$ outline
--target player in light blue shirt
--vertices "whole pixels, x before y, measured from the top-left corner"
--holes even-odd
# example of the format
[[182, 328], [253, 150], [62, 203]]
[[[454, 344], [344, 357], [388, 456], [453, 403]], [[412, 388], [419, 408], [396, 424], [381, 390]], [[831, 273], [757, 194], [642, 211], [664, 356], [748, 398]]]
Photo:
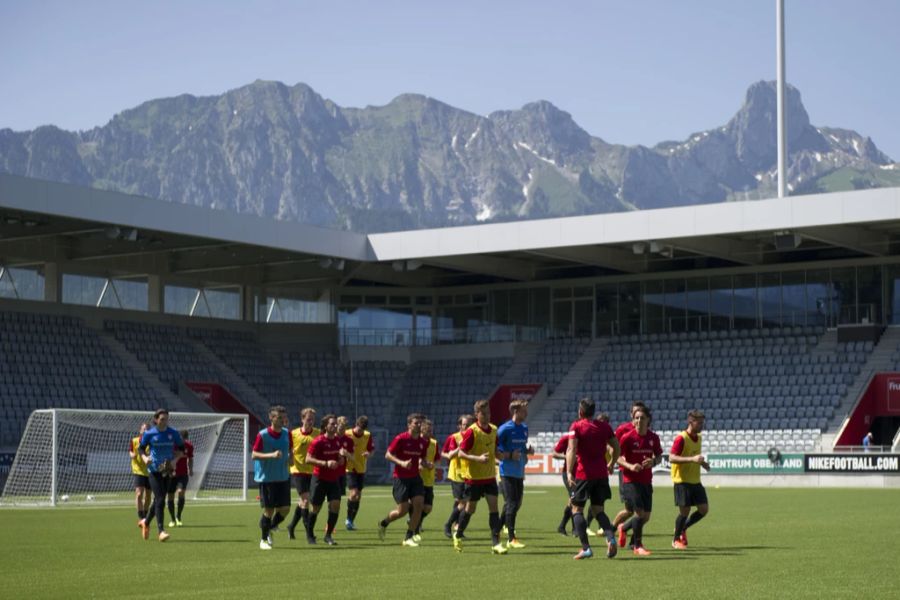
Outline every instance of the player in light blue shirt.
[[501, 490], [504, 496], [504, 506], [501, 512], [501, 526], [506, 526], [508, 535], [507, 548], [525, 548], [524, 544], [517, 540], [515, 530], [516, 516], [523, 502], [525, 467], [529, 454], [533, 454], [533, 449], [528, 446], [528, 428], [525, 422], [528, 412], [528, 401], [517, 399], [510, 403], [511, 419], [500, 426], [497, 433], [497, 448], [500, 459]]
[[[153, 421], [154, 427], [144, 432], [141, 438], [139, 447], [142, 454], [149, 453], [147, 461], [150, 485], [153, 492], [154, 513], [157, 521], [159, 541], [164, 542], [170, 536], [164, 529], [164, 513], [169, 477], [174, 476], [174, 466], [176, 461], [183, 456], [184, 442], [179, 432], [168, 426], [169, 414], [166, 409], [158, 409], [154, 414]], [[147, 519], [142, 526], [142, 532], [146, 540]], [[171, 464], [171, 473], [165, 469], [167, 461]]]

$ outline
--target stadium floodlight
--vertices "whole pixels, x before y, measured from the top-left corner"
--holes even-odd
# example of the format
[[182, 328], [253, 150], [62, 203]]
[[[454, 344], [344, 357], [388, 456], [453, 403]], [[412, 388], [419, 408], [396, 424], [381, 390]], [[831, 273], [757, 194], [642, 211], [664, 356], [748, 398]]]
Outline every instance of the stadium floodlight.
[[[128, 450], [131, 439], [137, 436], [141, 424], [151, 419], [152, 412], [66, 409], [44, 409], [31, 412], [0, 500], [0, 506], [23, 505], [56, 505], [60, 502], [73, 503], [132, 503], [135, 498]], [[171, 412], [169, 426], [181, 431], [189, 430], [194, 450], [194, 472], [185, 491], [189, 498], [213, 501], [245, 501], [247, 496], [248, 477], [249, 420], [247, 415], [216, 413], [187, 413]]]

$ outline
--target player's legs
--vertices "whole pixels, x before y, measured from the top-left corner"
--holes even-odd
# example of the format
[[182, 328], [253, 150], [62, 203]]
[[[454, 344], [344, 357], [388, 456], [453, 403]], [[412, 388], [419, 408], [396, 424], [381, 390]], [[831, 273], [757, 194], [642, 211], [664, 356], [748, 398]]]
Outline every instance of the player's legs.
[[153, 495], [153, 512], [157, 522], [158, 531], [161, 535], [164, 531], [165, 504], [167, 492], [166, 480], [160, 473], [151, 473], [149, 479]]
[[337, 498], [329, 498], [328, 511], [328, 517], [325, 534], [325, 542], [330, 545], [335, 545], [336, 543], [333, 539], [333, 533], [339, 517], [340, 505], [340, 496], [338, 490]]
[[404, 539], [408, 540], [413, 538], [420, 525], [424, 506], [424, 495], [418, 494], [411, 498], [409, 503], [410, 513], [410, 517], [406, 534]]
[[359, 509], [364, 482], [365, 473], [350, 473], [348, 477], [350, 486], [348, 496], [346, 525], [348, 530], [355, 529], [354, 522]]
[[422, 525], [425, 519], [433, 510], [434, 488], [433, 486], [428, 486], [424, 488], [423, 504], [421, 516], [418, 525], [415, 529], [415, 536], [420, 536]]
[[186, 499], [185, 492], [188, 481], [188, 476], [182, 476], [178, 481], [176, 487], [177, 504], [176, 525], [181, 526], [181, 520]]
[[[489, 526], [491, 531], [492, 543], [493, 547], [499, 545], [499, 537], [501, 529], [499, 512], [498, 511], [498, 499], [496, 487], [494, 483], [493, 490], [488, 491], [485, 495], [485, 498], [488, 506], [489, 514]], [[492, 491], [495, 493], [490, 493]]]
[[142, 486], [135, 486], [135, 505], [139, 520], [143, 520], [146, 515], [144, 511], [146, 502], [145, 503], [146, 488]]
[[298, 524], [303, 523], [304, 529], [307, 527], [309, 508], [309, 493], [311, 482], [311, 478], [300, 475], [293, 475], [291, 478], [293, 485], [298, 495], [298, 499], [294, 511], [293, 517], [288, 527], [289, 539], [295, 539], [295, 530]]

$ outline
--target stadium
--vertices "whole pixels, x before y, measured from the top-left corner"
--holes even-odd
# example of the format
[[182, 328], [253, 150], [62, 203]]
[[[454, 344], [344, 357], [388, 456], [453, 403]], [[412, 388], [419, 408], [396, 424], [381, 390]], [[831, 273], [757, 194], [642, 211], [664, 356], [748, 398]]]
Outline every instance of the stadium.
[[[116, 553], [148, 555], [125, 508], [134, 502], [126, 445], [157, 407], [166, 407], [197, 435], [198, 459], [188, 506], [207, 527], [238, 527], [228, 520], [245, 520], [245, 531], [226, 540], [216, 529], [185, 529], [174, 536], [217, 551], [224, 564], [249, 562], [257, 512], [247, 456], [250, 444], [272, 404], [285, 405], [292, 428], [305, 405], [351, 418], [367, 414], [378, 450], [405, 428], [407, 413], [428, 414], [441, 441], [478, 398], [490, 399], [494, 421], [505, 422], [511, 398], [529, 398], [530, 443], [536, 451], [527, 464], [528, 483], [536, 486], [520, 520], [533, 550], [567, 560], [576, 545], [554, 534], [555, 520], [565, 501], [552, 445], [577, 417], [578, 399], [591, 397], [614, 425], [629, 420], [632, 401], [641, 399], [653, 408], [653, 426], [666, 450], [695, 407], [707, 413], [704, 449], [713, 468], [703, 477], [722, 513], [699, 527], [696, 559], [709, 560], [714, 579], [704, 593], [716, 597], [732, 585], [734, 564], [752, 554], [753, 567], [772, 576], [740, 584], [745, 596], [782, 592], [786, 575], [768, 561], [784, 549], [793, 558], [808, 545], [854, 533], [835, 522], [859, 501], [881, 526], [866, 530], [877, 548], [896, 524], [896, 490], [898, 478], [900, 347], [900, 190], [893, 188], [556, 219], [365, 235], [329, 230], [0, 173], [0, 401], [3, 407], [0, 442], [6, 479], [2, 505], [67, 505], [63, 511], [1, 511], [0, 517], [26, 528], [28, 544], [57, 544], [35, 530], [39, 521], [73, 528], [71, 515], [118, 515], [92, 525], [115, 540]], [[822, 578], [811, 588], [809, 572], [791, 585], [797, 596], [820, 590], [855, 592], [861, 581], [889, 594], [866, 578], [868, 555], [854, 558], [855, 570]], [[355, 540], [341, 531], [341, 547], [367, 557], [363, 572], [373, 580], [405, 556], [379, 551], [373, 525]], [[659, 515], [649, 528], [662, 548], [670, 530], [666, 464], [657, 474]], [[755, 537], [767, 518], [793, 534], [767, 545]], [[389, 482], [389, 464], [377, 450], [369, 463], [369, 481]], [[363, 513], [372, 524], [389, 503], [375, 486]], [[458, 559], [438, 532], [428, 560]], [[102, 588], [84, 587], [91, 595], [128, 595], [136, 592], [105, 580]], [[565, 573], [552, 575], [545, 596], [561, 595]], [[822, 566], [837, 555], [817, 551], [799, 560]], [[341, 564], [315, 549], [324, 572]], [[797, 503], [823, 519], [810, 521], [807, 512], [780, 514]], [[252, 570], [274, 574], [289, 556]], [[449, 492], [438, 492], [437, 513], [450, 506]], [[159, 561], [170, 546], [154, 544], [150, 553]], [[455, 566], [448, 564], [435, 577], [452, 580]], [[701, 537], [728, 534], [703, 550]], [[464, 568], [492, 573], [483, 559]], [[656, 576], [664, 581], [677, 567], [661, 566]], [[546, 568], [536, 551], [529, 566]], [[383, 594], [399, 589], [381, 581]], [[234, 593], [253, 578], [239, 578]], [[175, 575], [187, 587], [189, 572]]]

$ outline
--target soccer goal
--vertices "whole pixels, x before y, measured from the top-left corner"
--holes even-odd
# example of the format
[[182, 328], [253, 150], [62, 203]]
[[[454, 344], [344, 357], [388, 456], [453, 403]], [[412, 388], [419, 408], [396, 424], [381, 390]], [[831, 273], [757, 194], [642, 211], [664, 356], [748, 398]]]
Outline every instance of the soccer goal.
[[[143, 411], [118, 411], [59, 409], [47, 409], [31, 412], [0, 500], [0, 505], [58, 505], [62, 503], [133, 503], [134, 491], [129, 452], [131, 439], [138, 435], [141, 424], [152, 420], [152, 413]], [[190, 441], [194, 446], [194, 476], [190, 479], [186, 493], [189, 498], [213, 501], [241, 501], [247, 498], [248, 445], [249, 424], [247, 415], [212, 413], [185, 413], [171, 412], [169, 425], [180, 431], [190, 430]]]

